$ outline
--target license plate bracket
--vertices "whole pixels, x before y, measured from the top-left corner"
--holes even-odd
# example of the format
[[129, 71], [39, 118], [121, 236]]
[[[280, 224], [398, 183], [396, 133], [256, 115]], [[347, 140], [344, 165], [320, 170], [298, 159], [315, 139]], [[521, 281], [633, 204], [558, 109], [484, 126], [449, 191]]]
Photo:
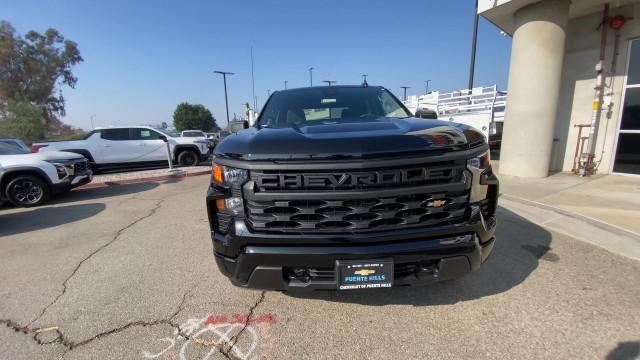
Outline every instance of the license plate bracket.
[[394, 264], [393, 259], [388, 258], [384, 259], [358, 260], [336, 260], [336, 270], [338, 277], [338, 289], [341, 290], [367, 289], [386, 288], [393, 286]]

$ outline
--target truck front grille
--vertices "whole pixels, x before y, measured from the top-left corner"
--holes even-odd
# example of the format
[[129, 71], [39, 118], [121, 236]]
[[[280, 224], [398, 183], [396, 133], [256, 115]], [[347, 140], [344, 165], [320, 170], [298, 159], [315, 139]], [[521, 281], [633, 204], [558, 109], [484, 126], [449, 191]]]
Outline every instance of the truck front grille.
[[247, 219], [252, 228], [259, 231], [314, 232], [350, 232], [387, 230], [412, 226], [431, 226], [444, 223], [456, 222], [463, 219], [468, 199], [468, 192], [452, 192], [411, 194], [388, 197], [373, 197], [364, 199], [322, 200], [247, 201]]
[[89, 168], [88, 162], [87, 160], [83, 160], [74, 164], [74, 171], [76, 174], [86, 172]]
[[254, 170], [250, 172], [251, 181], [245, 185], [243, 192], [245, 203], [245, 218], [252, 231], [276, 233], [351, 233], [400, 229], [410, 227], [427, 227], [464, 221], [469, 199], [470, 178], [465, 175], [465, 161], [452, 161], [398, 167], [330, 171], [288, 170], [278, 171]]

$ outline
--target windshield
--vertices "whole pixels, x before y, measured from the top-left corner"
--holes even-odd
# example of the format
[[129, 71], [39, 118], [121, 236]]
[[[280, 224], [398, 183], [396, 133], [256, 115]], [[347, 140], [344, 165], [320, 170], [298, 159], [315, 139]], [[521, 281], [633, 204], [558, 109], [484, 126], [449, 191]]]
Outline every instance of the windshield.
[[6, 144], [8, 143], [0, 142], [0, 155], [11, 155], [26, 154], [31, 153], [17, 146]]
[[269, 100], [259, 119], [259, 126], [264, 127], [281, 128], [285, 127], [329, 124], [364, 121], [381, 120], [385, 118], [403, 118], [411, 116], [404, 106], [386, 89], [378, 87], [319, 87], [293, 90], [274, 93]]
[[203, 132], [195, 131], [186, 131], [182, 133], [183, 138], [184, 137], [203, 137], [205, 136]]

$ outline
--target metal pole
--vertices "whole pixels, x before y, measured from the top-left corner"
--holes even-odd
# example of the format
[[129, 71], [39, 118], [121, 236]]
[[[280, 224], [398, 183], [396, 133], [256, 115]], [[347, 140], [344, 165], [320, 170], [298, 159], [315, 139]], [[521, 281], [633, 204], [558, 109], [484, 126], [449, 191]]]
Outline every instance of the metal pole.
[[254, 109], [258, 108], [257, 107], [257, 102], [255, 94], [255, 88], [254, 69], [254, 64], [253, 49], [251, 46], [251, 67], [252, 87], [252, 94], [254, 101]]
[[226, 79], [226, 75], [233, 75], [235, 74], [231, 72], [219, 71], [215, 70], [214, 73], [221, 74], [223, 77], [224, 88], [225, 96], [226, 113], [227, 121], [227, 129], [229, 126], [229, 118], [228, 99], [227, 86]]
[[475, 0], [475, 7], [473, 32], [472, 43], [471, 57], [470, 64], [469, 77], [468, 88], [470, 93], [473, 88], [474, 78], [475, 59], [476, 55], [477, 36], [478, 30], [478, 0]]
[[401, 87], [404, 91], [403, 101], [406, 101], [407, 99], [407, 89], [411, 87], [408, 86], [401, 86]]
[[591, 126], [589, 130], [589, 136], [587, 142], [587, 149], [588, 151], [584, 168], [584, 172], [580, 175], [588, 176], [593, 174], [595, 170], [595, 164], [594, 159], [597, 140], [597, 133], [602, 111], [602, 104], [604, 95], [605, 75], [604, 61], [607, 39], [607, 30], [608, 26], [607, 22], [609, 15], [609, 2], [604, 5], [603, 19], [601, 24], [602, 28], [601, 33], [601, 40], [599, 58], [596, 68], [597, 75], [591, 122]]
[[227, 129], [229, 126], [229, 118], [228, 99], [227, 89], [226, 78], [226, 74], [223, 74], [224, 89], [225, 95], [226, 112], [227, 124]]
[[312, 73], [314, 69], [315, 68], [311, 67], [307, 70], [309, 71], [310, 79], [310, 85], [312, 88], [313, 84], [313, 80]]
[[172, 156], [169, 142], [167, 141], [165, 141], [167, 153], [168, 159], [169, 171], [173, 171]]

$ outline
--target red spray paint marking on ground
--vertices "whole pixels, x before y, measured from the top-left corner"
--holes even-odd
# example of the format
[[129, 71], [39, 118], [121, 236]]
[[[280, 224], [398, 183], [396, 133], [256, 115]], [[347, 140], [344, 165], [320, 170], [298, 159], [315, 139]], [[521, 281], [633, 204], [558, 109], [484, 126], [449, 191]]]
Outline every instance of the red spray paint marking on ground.
[[234, 314], [230, 316], [224, 315], [208, 315], [204, 322], [205, 325], [224, 324], [245, 324], [249, 325], [262, 324], [274, 325], [278, 323], [274, 315], [270, 314], [264, 314], [259, 316], [255, 316], [249, 317], [249, 314]]

